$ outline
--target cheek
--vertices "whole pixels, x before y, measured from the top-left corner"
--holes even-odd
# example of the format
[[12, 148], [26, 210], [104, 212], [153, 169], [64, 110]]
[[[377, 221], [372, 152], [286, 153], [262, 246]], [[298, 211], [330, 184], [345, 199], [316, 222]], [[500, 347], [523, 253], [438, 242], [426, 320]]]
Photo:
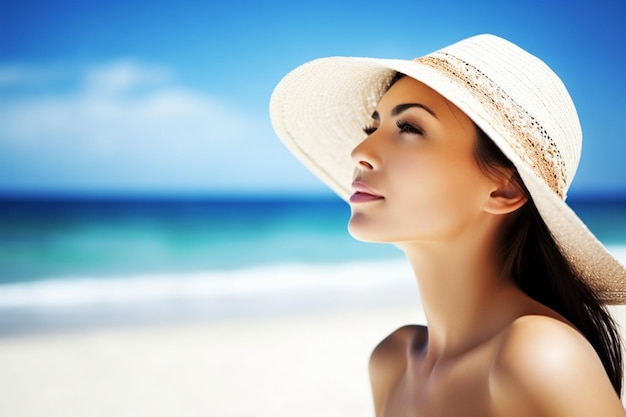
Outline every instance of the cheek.
[[424, 238], [433, 238], [454, 235], [464, 228], [468, 224], [482, 211], [485, 191], [483, 177], [476, 172], [473, 165], [461, 162], [456, 162], [424, 170], [409, 177], [415, 181], [406, 181], [407, 186], [396, 190], [391, 212], [388, 221], [396, 223], [395, 230], [402, 230], [408, 235]]

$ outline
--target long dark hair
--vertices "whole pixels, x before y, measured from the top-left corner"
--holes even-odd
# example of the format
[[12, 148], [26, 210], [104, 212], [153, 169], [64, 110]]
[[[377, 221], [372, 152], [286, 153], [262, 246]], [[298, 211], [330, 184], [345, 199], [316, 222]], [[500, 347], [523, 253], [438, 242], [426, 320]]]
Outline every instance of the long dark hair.
[[555, 311], [571, 322], [586, 338], [597, 352], [616, 392], [621, 398], [623, 370], [622, 345], [617, 325], [594, 291], [574, 272], [561, 252], [532, 200], [515, 167], [487, 135], [480, 128], [476, 127], [478, 139], [474, 151], [476, 159], [486, 174], [497, 175], [497, 168], [504, 168], [513, 172], [513, 179], [529, 199], [519, 210], [513, 223], [509, 228], [502, 254], [505, 267], [504, 273], [511, 277], [521, 290], [532, 298]]

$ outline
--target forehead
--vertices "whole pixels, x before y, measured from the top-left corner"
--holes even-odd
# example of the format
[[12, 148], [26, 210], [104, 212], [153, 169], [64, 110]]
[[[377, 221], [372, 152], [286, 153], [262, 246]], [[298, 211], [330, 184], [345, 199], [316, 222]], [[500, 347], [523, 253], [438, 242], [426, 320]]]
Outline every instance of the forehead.
[[436, 91], [425, 84], [408, 76], [404, 76], [394, 83], [381, 98], [376, 108], [379, 112], [385, 108], [390, 106], [392, 107], [401, 103], [419, 103], [424, 105], [434, 111], [438, 118], [448, 116], [463, 117], [468, 118], [465, 114], [452, 103]]

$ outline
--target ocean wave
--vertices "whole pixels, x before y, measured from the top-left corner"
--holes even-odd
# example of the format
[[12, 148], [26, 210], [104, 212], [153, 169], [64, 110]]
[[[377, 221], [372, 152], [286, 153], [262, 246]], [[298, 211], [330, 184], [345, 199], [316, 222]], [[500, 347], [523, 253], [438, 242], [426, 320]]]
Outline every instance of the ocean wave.
[[58, 278], [34, 282], [5, 284], [0, 287], [0, 308], [49, 307], [60, 306], [64, 307], [106, 304], [122, 304], [187, 299], [211, 299], [228, 297], [291, 294], [305, 294], [310, 292], [368, 290], [391, 285], [412, 276], [405, 260], [387, 260], [385, 261], [354, 262], [332, 265], [282, 264], [228, 271], [209, 271], [193, 273], [138, 276], [110, 278], [87, 277], [66, 279]]
[[[101, 305], [115, 305], [157, 302], [176, 300], [210, 300], [289, 295], [309, 296], [324, 294], [352, 294], [360, 292], [373, 292], [394, 286], [415, 285], [407, 260], [401, 259], [323, 264], [289, 263], [222, 271], [208, 271], [191, 273], [129, 276], [112, 278], [106, 277], [58, 278], [32, 282], [13, 283], [0, 285], [0, 309], [25, 308], [74, 307]], [[626, 265], [626, 245], [609, 246], [610, 252]]]
[[607, 248], [611, 254], [615, 257], [624, 265], [626, 265], [626, 245], [614, 245], [610, 246], [607, 246]]

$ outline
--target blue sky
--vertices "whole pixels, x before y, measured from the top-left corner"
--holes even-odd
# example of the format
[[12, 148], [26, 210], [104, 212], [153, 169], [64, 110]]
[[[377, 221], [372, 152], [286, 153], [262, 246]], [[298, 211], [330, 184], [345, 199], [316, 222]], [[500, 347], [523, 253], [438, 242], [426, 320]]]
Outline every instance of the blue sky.
[[583, 157], [570, 194], [597, 193], [626, 193], [626, 84], [624, 77], [626, 34], [624, 1], [406, 1], [387, 6], [381, 1], [330, 1], [300, 2], [222, 1], [157, 3], [152, 1], [60, 2], [25, 0], [0, 3], [0, 192], [179, 193], [326, 193], [325, 187], [295, 161], [274, 136], [268, 117], [268, 101], [274, 85], [290, 70], [301, 63], [321, 56], [340, 55], [413, 58], [474, 34], [491, 32], [509, 39], [545, 60], [564, 80], [577, 105], [584, 132]]

